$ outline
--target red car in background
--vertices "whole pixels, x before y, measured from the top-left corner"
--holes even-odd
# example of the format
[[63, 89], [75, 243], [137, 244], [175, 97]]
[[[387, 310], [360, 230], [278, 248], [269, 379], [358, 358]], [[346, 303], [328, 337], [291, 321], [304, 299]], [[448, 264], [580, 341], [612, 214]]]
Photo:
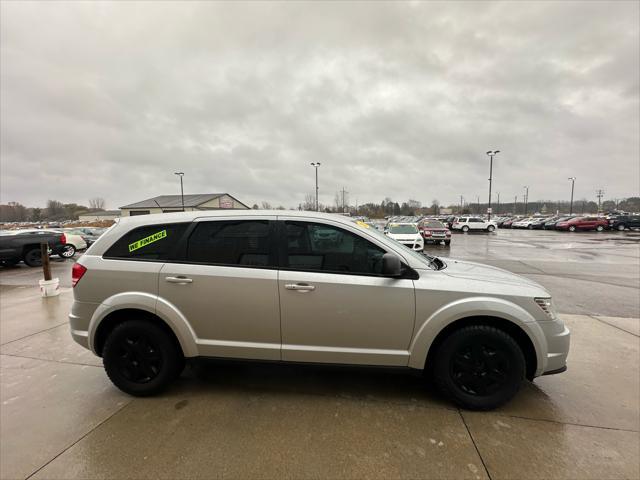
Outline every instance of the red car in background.
[[444, 242], [445, 245], [450, 245], [451, 241], [451, 231], [441, 222], [437, 220], [424, 219], [418, 223], [418, 228], [421, 234], [424, 239], [425, 243], [435, 243]]
[[567, 230], [573, 232], [579, 230], [587, 231], [590, 230], [602, 231], [608, 228], [608, 223], [607, 218], [591, 216], [587, 216], [585, 217], [578, 217], [568, 220], [569, 221], [558, 222], [555, 227], [558, 230]]

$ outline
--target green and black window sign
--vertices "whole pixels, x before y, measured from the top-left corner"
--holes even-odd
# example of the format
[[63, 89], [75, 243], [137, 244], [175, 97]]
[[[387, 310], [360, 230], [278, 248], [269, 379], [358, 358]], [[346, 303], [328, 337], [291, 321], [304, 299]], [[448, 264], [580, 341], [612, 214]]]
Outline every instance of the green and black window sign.
[[139, 249], [144, 247], [150, 244], [158, 241], [167, 237], [167, 230], [162, 230], [139, 240], [128, 245], [128, 251], [132, 252]]

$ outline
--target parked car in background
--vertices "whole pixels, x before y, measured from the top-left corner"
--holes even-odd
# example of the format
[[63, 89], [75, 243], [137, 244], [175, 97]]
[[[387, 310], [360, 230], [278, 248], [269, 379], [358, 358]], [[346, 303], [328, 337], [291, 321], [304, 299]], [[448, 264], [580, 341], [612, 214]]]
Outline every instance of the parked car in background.
[[60, 232], [51, 232], [43, 230], [23, 231], [25, 230], [15, 230], [11, 231], [3, 231], [0, 235], [0, 264], [7, 266], [14, 265], [22, 261], [28, 266], [35, 267], [42, 265], [41, 249], [40, 243], [47, 243], [51, 254], [62, 256], [66, 249], [66, 235]]
[[474, 231], [484, 231], [493, 232], [497, 227], [495, 222], [487, 220], [483, 218], [474, 216], [463, 216], [461, 217], [456, 217], [453, 222], [451, 228], [454, 230], [459, 230], [463, 232]]
[[500, 228], [504, 228], [508, 229], [512, 228], [513, 221], [514, 222], [519, 220], [519, 217], [511, 217], [502, 221], [502, 222], [499, 226]]
[[74, 235], [80, 235], [85, 241], [87, 245], [87, 248], [97, 240], [106, 230], [105, 228], [78, 227], [77, 227], [73, 228], [68, 228], [63, 230], [66, 234], [66, 232], [70, 233]]
[[414, 223], [390, 223], [386, 232], [386, 235], [413, 250], [418, 251], [422, 251], [424, 248], [424, 240], [416, 224]]
[[81, 235], [69, 232], [65, 232], [60, 230], [38, 229], [30, 229], [26, 230], [23, 230], [23, 232], [28, 233], [38, 233], [42, 232], [53, 233], [64, 233], [66, 241], [64, 249], [59, 255], [64, 258], [72, 258], [77, 251], [84, 250], [87, 248], [87, 244]]
[[605, 218], [592, 216], [586, 216], [584, 217], [579, 217], [573, 218], [567, 221], [559, 222], [556, 225], [556, 229], [561, 230], [567, 230], [573, 232], [578, 230], [585, 231], [589, 231], [591, 230], [602, 231], [609, 227], [609, 223]]
[[[213, 357], [306, 363], [349, 364], [408, 368], [427, 372], [444, 394], [463, 408], [484, 410], [498, 407], [515, 396], [524, 380], [565, 371], [571, 334], [557, 314], [550, 292], [532, 280], [495, 267], [461, 260], [445, 259], [412, 252], [363, 223], [339, 215], [288, 211], [249, 211], [226, 212], [199, 211], [125, 217], [102, 237], [71, 268], [74, 301], [69, 316], [70, 335], [77, 343], [101, 357], [108, 377], [121, 390], [135, 396], [155, 395], [168, 387], [183, 372], [186, 358]], [[316, 243], [314, 230], [335, 230], [336, 243]]]
[[450, 245], [451, 241], [451, 232], [441, 221], [428, 219], [425, 219], [418, 223], [418, 228], [423, 238], [425, 243], [437, 243], [442, 242], [446, 245]]
[[531, 224], [535, 221], [535, 218], [531, 217], [526, 217], [513, 222], [511, 226], [511, 228], [529, 228]]
[[640, 228], [640, 215], [619, 215], [621, 216], [616, 216], [609, 219], [609, 227], [614, 230], [623, 231], [626, 229], [631, 229]]
[[576, 216], [557, 216], [550, 219], [549, 219], [544, 222], [543, 227], [546, 230], [553, 230], [555, 229], [557, 224], [561, 222], [565, 222], [570, 220]]

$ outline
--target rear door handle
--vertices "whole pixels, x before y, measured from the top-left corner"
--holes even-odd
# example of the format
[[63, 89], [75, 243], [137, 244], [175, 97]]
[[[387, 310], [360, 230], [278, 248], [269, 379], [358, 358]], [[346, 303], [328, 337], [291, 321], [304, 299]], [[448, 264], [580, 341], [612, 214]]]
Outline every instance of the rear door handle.
[[190, 278], [189, 278], [181, 276], [176, 277], [170, 276], [166, 277], [165, 276], [165, 280], [170, 283], [185, 284], [191, 283], [194, 281]]
[[285, 288], [288, 290], [291, 290], [303, 292], [307, 292], [314, 291], [316, 287], [315, 286], [303, 283], [298, 283], [296, 284], [285, 284]]

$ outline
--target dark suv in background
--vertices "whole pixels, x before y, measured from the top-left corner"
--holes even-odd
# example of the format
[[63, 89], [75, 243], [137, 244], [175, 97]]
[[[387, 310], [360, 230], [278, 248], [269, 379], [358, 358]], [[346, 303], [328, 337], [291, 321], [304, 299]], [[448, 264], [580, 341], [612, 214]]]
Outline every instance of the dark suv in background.
[[620, 215], [609, 219], [609, 227], [613, 230], [623, 231], [626, 229], [640, 228], [640, 215]]

